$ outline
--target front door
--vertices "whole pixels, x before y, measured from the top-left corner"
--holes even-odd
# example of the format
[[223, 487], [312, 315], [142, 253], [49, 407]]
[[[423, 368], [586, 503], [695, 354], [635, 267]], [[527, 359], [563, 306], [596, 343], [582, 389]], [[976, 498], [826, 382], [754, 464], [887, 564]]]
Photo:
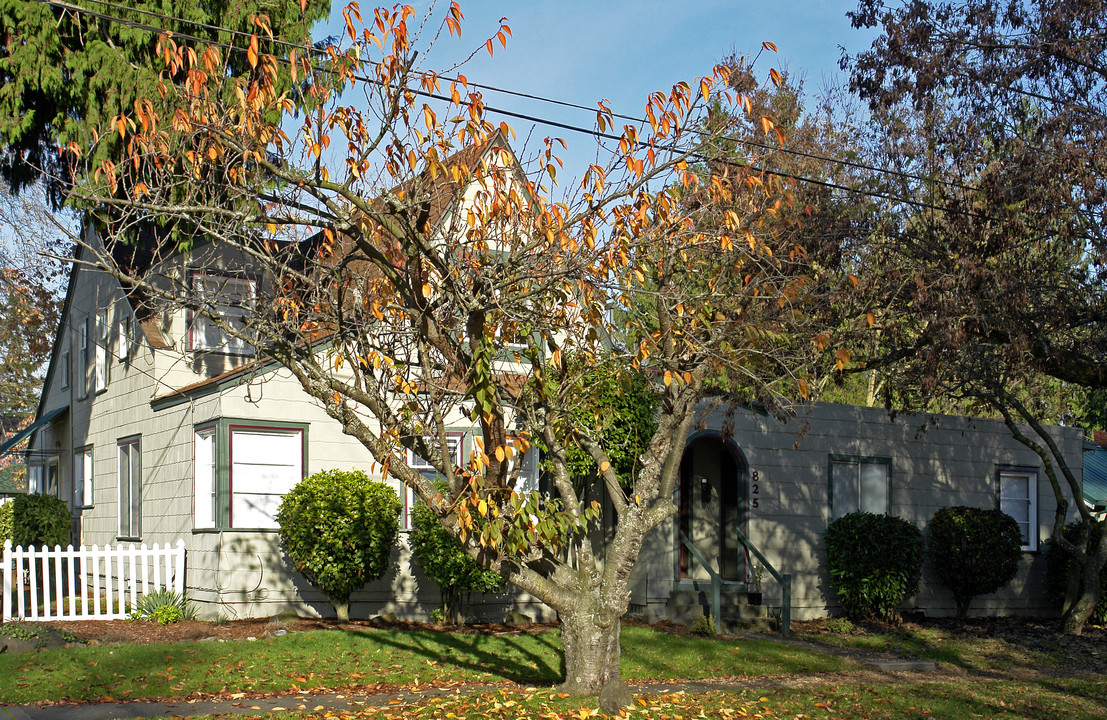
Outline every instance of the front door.
[[[718, 436], [704, 436], [691, 441], [685, 451], [681, 463], [678, 519], [680, 531], [693, 542], [700, 554], [707, 559], [712, 569], [725, 580], [737, 581], [745, 577], [745, 554], [737, 538], [735, 525], [744, 525], [746, 519], [745, 504], [746, 464], [734, 444]], [[678, 571], [680, 579], [709, 580], [711, 575], [695, 558], [678, 536]]]

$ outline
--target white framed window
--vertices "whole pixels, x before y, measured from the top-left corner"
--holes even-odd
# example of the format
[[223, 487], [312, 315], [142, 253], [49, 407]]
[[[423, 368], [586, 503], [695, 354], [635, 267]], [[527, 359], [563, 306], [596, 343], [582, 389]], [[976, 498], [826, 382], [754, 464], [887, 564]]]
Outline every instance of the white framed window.
[[[455, 467], [462, 466], [463, 433], [447, 433], [446, 441], [449, 455], [453, 460]], [[404, 486], [403, 491], [404, 504], [401, 525], [402, 529], [411, 529], [412, 514], [416, 500], [415, 492], [411, 488]], [[416, 455], [413, 451], [407, 450], [407, 460], [409, 467], [418, 472], [425, 474], [437, 474], [436, 470], [430, 463]]]
[[60, 381], [62, 389], [67, 389], [70, 387], [71, 377], [70, 354], [68, 347], [61, 352], [60, 367]]
[[220, 352], [235, 355], [247, 355], [253, 352], [253, 345], [242, 337], [236, 337], [225, 332], [212, 321], [210, 316], [217, 316], [237, 331], [244, 331], [246, 317], [253, 310], [255, 301], [255, 282], [249, 279], [198, 273], [192, 275], [192, 290], [194, 299], [204, 312], [193, 312], [190, 324], [190, 340], [189, 345], [192, 350]]
[[1022, 538], [1022, 549], [1026, 551], [1037, 551], [1039, 536], [1038, 509], [1038, 475], [1036, 470], [1016, 469], [1000, 469], [999, 474], [999, 487], [1000, 509], [1017, 521]]
[[89, 390], [90, 383], [91, 361], [89, 345], [89, 320], [86, 318], [80, 322], [78, 329], [78, 345], [79, 349], [78, 366], [80, 374], [79, 399], [83, 399], [87, 397]]
[[216, 427], [209, 427], [195, 430], [194, 443], [194, 529], [214, 529], [217, 523], [217, 480]]
[[120, 538], [139, 538], [141, 534], [141, 496], [142, 492], [141, 445], [139, 437], [119, 441], [118, 448], [118, 533]]
[[93, 503], [93, 449], [91, 445], [75, 451], [73, 461], [73, 481], [74, 507], [91, 507]]
[[96, 339], [94, 351], [95, 359], [92, 372], [93, 382], [93, 391], [100, 393], [108, 389], [108, 310], [97, 310], [96, 315]]
[[831, 520], [856, 512], [866, 512], [884, 514], [889, 512], [890, 490], [890, 458], [867, 458], [832, 455], [830, 459], [830, 480], [829, 485]]
[[[447, 433], [446, 439], [448, 452], [453, 461], [455, 466], [461, 466], [462, 439], [463, 435], [459, 433]], [[407, 452], [407, 461], [410, 468], [420, 472], [435, 472], [435, 468], [427, 461], [421, 458], [409, 449]], [[429, 438], [427, 443], [430, 444]]]
[[58, 456], [51, 456], [48, 461], [47, 466], [46, 480], [44, 492], [49, 495], [59, 497], [59, 488], [60, 460]]
[[276, 515], [282, 496], [303, 479], [305, 431], [301, 428], [293, 428], [231, 425], [229, 429], [230, 486], [230, 524], [231, 528], [277, 529]]
[[43, 466], [40, 464], [30, 464], [27, 469], [27, 490], [29, 494], [40, 494], [45, 492], [45, 488]]
[[131, 324], [130, 317], [125, 317], [119, 320], [117, 327], [117, 339], [116, 356], [119, 361], [124, 361], [128, 359], [131, 340], [130, 339], [131, 335], [130, 328]]

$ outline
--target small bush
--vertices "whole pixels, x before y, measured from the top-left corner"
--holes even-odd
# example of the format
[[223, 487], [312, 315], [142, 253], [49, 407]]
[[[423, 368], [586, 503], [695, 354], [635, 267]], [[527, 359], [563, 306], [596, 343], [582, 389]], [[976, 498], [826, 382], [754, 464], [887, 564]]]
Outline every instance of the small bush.
[[71, 519], [69, 509], [64, 501], [55, 496], [43, 494], [29, 494], [16, 497], [12, 502], [12, 540], [14, 545], [26, 548], [33, 545], [37, 548], [46, 547], [52, 548], [56, 545], [65, 546], [70, 543]]
[[[425, 573], [440, 586], [442, 600], [441, 617], [450, 622], [464, 622], [463, 597], [467, 598], [471, 592], [496, 592], [502, 587], [502, 580], [499, 575], [483, 568], [467, 554], [454, 536], [444, 528], [438, 518], [422, 501], [418, 501], [413, 509], [410, 538], [411, 548], [416, 561]], [[443, 492], [447, 490], [445, 482], [440, 482], [437, 487]]]
[[854, 626], [852, 622], [845, 618], [830, 618], [825, 623], [825, 628], [827, 632], [834, 634], [844, 635], [852, 633]]
[[148, 595], [139, 597], [129, 619], [136, 620], [150, 620], [155, 621], [160, 625], [174, 624], [183, 620], [191, 620], [195, 618], [195, 611], [190, 601], [181, 594], [167, 589], [162, 589]]
[[714, 617], [710, 614], [702, 614], [694, 621], [690, 629], [694, 634], [705, 636], [714, 636], [718, 634], [718, 631]]
[[923, 552], [923, 536], [916, 526], [900, 518], [869, 513], [852, 513], [839, 518], [829, 525], [825, 536], [827, 560], [831, 586], [836, 591], [841, 607], [847, 617], [854, 620], [874, 617], [891, 619], [902, 601], [917, 592], [921, 571]]
[[13, 502], [9, 501], [0, 505], [0, 547], [2, 547], [5, 541], [12, 539], [13, 535]]
[[931, 563], [941, 583], [952, 591], [957, 607], [957, 617], [963, 620], [967, 615], [970, 603], [975, 596], [994, 592], [1005, 586], [1016, 576], [1022, 555], [1020, 530], [1016, 520], [999, 510], [959, 506], [941, 508], [932, 518], [928, 527], [928, 551]]
[[[1057, 542], [1051, 540], [1046, 543], [1047, 583], [1048, 597], [1060, 607], [1064, 604], [1069, 571], [1076, 571], [1076, 565], [1073, 560]], [[1089, 619], [1090, 623], [1098, 625], [1107, 624], [1107, 567], [1101, 574], [1101, 589], [1100, 598]], [[1096, 553], [1104, 537], [1104, 523], [1100, 522], [1094, 525], [1089, 536], [1087, 550], [1089, 554]], [[1066, 538], [1073, 542], [1077, 540], [1080, 524], [1078, 520], [1065, 524], [1062, 532]], [[1081, 583], [1080, 592], [1083, 588]]]
[[368, 582], [380, 578], [388, 568], [391, 551], [398, 533], [398, 517], [403, 507], [395, 491], [383, 483], [372, 480], [362, 471], [325, 470], [314, 474], [302, 481], [284, 496], [277, 515], [282, 545], [292, 563], [314, 587], [326, 595], [333, 605], [340, 620], [349, 620], [349, 597]]

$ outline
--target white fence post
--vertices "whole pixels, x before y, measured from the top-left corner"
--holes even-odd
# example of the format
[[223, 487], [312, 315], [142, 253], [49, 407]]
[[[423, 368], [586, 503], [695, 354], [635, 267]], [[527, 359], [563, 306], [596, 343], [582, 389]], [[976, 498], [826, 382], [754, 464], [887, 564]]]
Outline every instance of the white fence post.
[[[180, 538], [174, 546], [154, 544], [152, 548], [130, 545], [79, 547], [13, 547], [10, 540], [4, 542], [1, 568], [3, 596], [1, 603], [3, 620], [60, 620], [125, 618], [137, 606], [137, 599], [163, 588], [184, 593], [185, 542]], [[101, 609], [101, 599], [107, 604]], [[154, 576], [150, 577], [151, 562]]]
[[14, 570], [12, 566], [12, 541], [9, 539], [5, 541], [3, 551], [3, 601], [2, 620], [6, 622], [12, 620], [12, 601], [13, 576]]

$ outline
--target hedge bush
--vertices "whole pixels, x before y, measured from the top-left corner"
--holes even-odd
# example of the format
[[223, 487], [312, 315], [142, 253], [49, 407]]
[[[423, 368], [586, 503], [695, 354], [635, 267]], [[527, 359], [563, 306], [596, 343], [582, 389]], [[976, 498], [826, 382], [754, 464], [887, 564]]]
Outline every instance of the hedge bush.
[[942, 584], [952, 591], [957, 607], [957, 617], [963, 620], [967, 615], [970, 604], [975, 596], [994, 592], [1004, 587], [1016, 576], [1022, 555], [1020, 530], [1017, 522], [1001, 510], [959, 506], [941, 508], [932, 518], [928, 527], [927, 545], [930, 562]]
[[70, 543], [71, 525], [71, 517], [69, 509], [64, 501], [52, 495], [40, 494], [29, 494], [15, 497], [11, 503], [12, 509], [12, 537], [13, 545], [26, 548], [32, 545], [38, 548], [44, 547], [53, 548], [56, 544], [65, 547]]
[[[1051, 540], [1046, 543], [1047, 578], [1047, 590], [1050, 599], [1060, 607], [1064, 604], [1069, 569], [1074, 569], [1075, 563], [1059, 544]], [[1100, 598], [1089, 619], [1090, 624], [1107, 625], [1107, 567], [1101, 574], [1101, 589]], [[1096, 523], [1093, 527], [1088, 540], [1088, 554], [1096, 552], [1099, 547], [1099, 543], [1104, 541], [1104, 523]], [[1063, 526], [1063, 535], [1072, 542], [1076, 541], [1080, 525], [1080, 521], [1073, 521]]]
[[923, 559], [923, 536], [916, 526], [900, 518], [869, 513], [852, 513], [837, 519], [830, 524], [825, 535], [827, 562], [831, 586], [837, 594], [841, 608], [847, 617], [855, 620], [873, 617], [892, 618], [903, 600], [917, 592]]
[[[464, 622], [465, 616], [462, 598], [468, 599], [470, 592], [495, 592], [502, 588], [502, 580], [499, 575], [483, 568], [465, 552], [455, 537], [443, 527], [438, 518], [422, 501], [418, 501], [413, 509], [410, 539], [412, 551], [417, 563], [428, 576], [440, 586], [442, 600], [441, 617], [450, 622]], [[438, 483], [439, 490], [444, 493], [447, 489], [445, 483]]]
[[388, 568], [390, 554], [398, 533], [398, 517], [403, 507], [395, 491], [383, 483], [372, 480], [362, 471], [327, 470], [316, 473], [302, 481], [284, 496], [277, 514], [282, 547], [294, 566], [316, 588], [329, 598], [340, 620], [349, 620], [349, 597], [370, 581], [380, 578]]

